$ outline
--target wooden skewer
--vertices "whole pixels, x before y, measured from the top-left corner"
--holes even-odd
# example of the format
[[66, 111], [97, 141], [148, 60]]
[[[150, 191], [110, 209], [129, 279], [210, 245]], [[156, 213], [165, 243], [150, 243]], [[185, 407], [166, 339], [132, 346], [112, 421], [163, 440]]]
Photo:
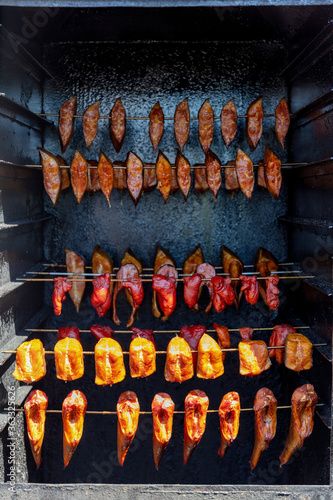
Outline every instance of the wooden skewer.
[[[66, 264], [45, 263], [44, 263], [42, 265], [46, 267], [67, 267]], [[296, 264], [294, 263], [290, 263], [286, 262], [288, 263], [279, 263], [278, 266], [292, 266]], [[152, 271], [155, 269], [151, 268], [143, 268], [143, 271]], [[253, 263], [248, 265], [244, 265], [244, 268], [254, 267]], [[223, 267], [221, 266], [214, 266], [215, 269], [223, 269]], [[176, 270], [181, 272], [183, 268], [177, 267]], [[85, 266], [86, 269], [92, 269], [92, 266]], [[119, 270], [119, 267], [113, 267], [114, 271]]]
[[[240, 350], [237, 348], [220, 348], [222, 352], [234, 352]], [[4, 351], [0, 351], [2, 353], [10, 354], [14, 354], [18, 351], [16, 350], [2, 350]], [[284, 349], [284, 346], [267, 346], [267, 349]], [[84, 356], [85, 355], [93, 355], [96, 353], [93, 351], [83, 351]], [[312, 347], [328, 346], [327, 345], [326, 343], [321, 343], [319, 344], [312, 344]], [[163, 350], [165, 351], [155, 351], [156, 354], [167, 354], [167, 351]], [[50, 355], [53, 354], [54, 356], [54, 351], [44, 351], [44, 354]], [[129, 351], [122, 351], [122, 354], [127, 355], [129, 355]], [[195, 350], [191, 350], [192, 353], [196, 353], [199, 351]]]
[[[284, 168], [294, 166], [305, 166], [309, 163], [305, 162], [298, 162], [292, 163], [281, 163], [281, 167]], [[155, 163], [151, 162], [144, 162], [144, 169], [155, 169]], [[42, 169], [42, 165], [38, 164], [33, 164], [29, 165], [17, 165], [19, 166]], [[205, 168], [205, 164], [198, 164], [191, 167], [191, 171], [200, 168], [200, 169]], [[113, 165], [113, 169], [126, 169], [125, 165], [123, 166], [117, 165]], [[234, 168], [234, 165], [221, 165], [221, 168]], [[88, 169], [96, 169], [99, 168], [95, 165], [88, 165]], [[70, 165], [61, 165], [61, 168], [71, 169]], [[176, 169], [175, 163], [170, 165], [174, 169]], [[256, 168], [262, 165], [257, 164], [252, 165]]]
[[[38, 275], [61, 276], [67, 276], [69, 277], [78, 275], [78, 273], [56, 272], [38, 271], [28, 271], [24, 274]], [[275, 271], [274, 274], [278, 275], [283, 274], [298, 273], [302, 270], [290, 270], [288, 271]], [[259, 276], [261, 272], [252, 271], [254, 272], [245, 272], [241, 275], [250, 276], [255, 275]], [[93, 276], [97, 277], [103, 275], [96, 273], [80, 273], [80, 276]], [[140, 274], [139, 276], [143, 278], [146, 277], [146, 278], [154, 276], [153, 274]], [[189, 277], [193, 275], [189, 274], [183, 274], [181, 273], [177, 275], [180, 277]], [[229, 276], [229, 273], [219, 273], [215, 276]], [[117, 274], [113, 273], [109, 275], [113, 278]]]
[[[149, 117], [137, 116], [139, 117], [131, 116], [126, 116], [126, 120], [150, 120], [150, 118]], [[37, 116], [46, 117], [58, 117], [59, 119], [59, 114], [47, 113], [36, 113]], [[99, 119], [104, 120], [109, 120], [112, 118], [109, 116], [99, 116], [98, 120]], [[262, 116], [267, 117], [275, 117], [275, 114], [265, 114]], [[237, 118], [247, 118], [247, 115], [237, 115]], [[189, 118], [191, 119], [189, 120], [198, 120], [198, 116], [193, 116]], [[164, 117], [164, 120], [174, 120], [174, 117]], [[83, 118], [83, 115], [74, 115], [74, 118]], [[219, 116], [214, 116], [214, 120], [219, 120], [222, 118]]]
[[[32, 282], [54, 282], [54, 279], [50, 278], [17, 278], [17, 281]], [[316, 276], [309, 275], [295, 276], [283, 276], [279, 277], [280, 280], [287, 279], [312, 279]], [[73, 279], [69, 278], [69, 281], [76, 282], [92, 282], [92, 279]], [[131, 278], [127, 279], [111, 279], [111, 282], [123, 282], [130, 281]], [[260, 276], [256, 279], [261, 280], [266, 280], [269, 278]], [[141, 279], [142, 282], [152, 282], [152, 279]], [[233, 281], [239, 281], [241, 278], [229, 278]], [[211, 281], [211, 279], [202, 278], [202, 281]], [[176, 279], [177, 282], [182, 282], [184, 279]]]
[[[59, 329], [30, 329], [28, 328], [24, 331], [33, 332], [50, 332], [57, 333]], [[180, 333], [180, 330], [154, 330], [154, 333]], [[252, 330], [257, 331], [269, 331], [274, 329], [274, 327], [258, 327], [256, 328], [252, 328]], [[114, 334], [134, 333], [130, 330], [114, 330]], [[292, 328], [299, 329], [310, 329], [310, 326], [295, 326]], [[81, 333], [91, 333], [91, 330], [81, 329], [78, 331]], [[241, 330], [238, 328], [234, 328], [232, 329], [228, 329], [229, 332], [238, 332]], [[207, 329], [206, 332], [209, 333], [216, 333], [216, 329]]]
[[[97, 415], [117, 415], [117, 411], [97, 411], [87, 410], [84, 414]], [[62, 414], [62, 410], [58, 410], [46, 409], [46, 413]], [[283, 409], [291, 409], [291, 405], [286, 405], [284, 406], [278, 406], [277, 408], [278, 410]], [[250, 411], [254, 411], [253, 408], [241, 408], [240, 410], [241, 412]], [[152, 411], [139, 411], [140, 415], [152, 414]], [[177, 414], [185, 414], [185, 410], [177, 410], [172, 413]], [[15, 408], [14, 411], [19, 412], [25, 412], [24, 408]], [[209, 410], [208, 408], [207, 413], [218, 413], [219, 410]], [[4, 411], [13, 411], [13, 408], [4, 408]], [[320, 403], [315, 406], [320, 407], [324, 406], [324, 403]]]

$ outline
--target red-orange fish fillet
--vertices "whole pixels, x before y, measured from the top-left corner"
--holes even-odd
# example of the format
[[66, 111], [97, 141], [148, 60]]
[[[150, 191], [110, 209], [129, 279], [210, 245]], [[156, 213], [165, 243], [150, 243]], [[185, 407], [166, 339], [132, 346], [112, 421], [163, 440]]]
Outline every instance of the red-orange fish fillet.
[[64, 399], [62, 406], [63, 434], [63, 452], [64, 468], [66, 468], [74, 453], [82, 437], [84, 420], [87, 404], [86, 396], [80, 390], [74, 390]]
[[168, 393], [157, 393], [152, 402], [153, 428], [153, 451], [155, 466], [157, 470], [164, 452], [171, 438], [173, 422], [173, 414], [175, 405]]
[[117, 413], [118, 419], [117, 436], [118, 461], [122, 467], [128, 451], [137, 430], [140, 410], [139, 402], [135, 393], [131, 391], [126, 391], [120, 395], [117, 405]]
[[42, 459], [41, 453], [44, 436], [46, 411], [48, 404], [48, 399], [45, 393], [39, 390], [33, 390], [25, 401], [24, 408], [27, 426], [27, 431], [32, 453], [38, 469], [40, 467]]
[[207, 412], [209, 404], [209, 400], [205, 392], [198, 390], [193, 390], [185, 397], [185, 410], [184, 433], [183, 464], [186, 464], [190, 458], [194, 450], [199, 443], [205, 431]]

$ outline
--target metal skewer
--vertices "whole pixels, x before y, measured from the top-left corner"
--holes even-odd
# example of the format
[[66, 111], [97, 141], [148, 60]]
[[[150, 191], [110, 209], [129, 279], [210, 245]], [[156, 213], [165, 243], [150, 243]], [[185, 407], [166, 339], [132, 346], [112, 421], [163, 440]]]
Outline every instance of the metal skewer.
[[[39, 275], [62, 276], [78, 276], [78, 273], [57, 272], [37, 271], [28, 271], [24, 274]], [[280, 275], [281, 274], [300, 273], [302, 270], [290, 270], [288, 271], [274, 271], [274, 274]], [[255, 275], [260, 275], [260, 272], [252, 271], [254, 272], [243, 272], [242, 275], [250, 276]], [[101, 274], [95, 273], [79, 273], [80, 276], [101, 276]], [[189, 277], [193, 275], [189, 274], [181, 274], [181, 273], [177, 275], [180, 277]], [[151, 277], [154, 275], [146, 274], [140, 274], [139, 277]], [[229, 276], [229, 273], [219, 273], [215, 276]], [[116, 276], [115, 272], [110, 274], [111, 277]]]
[[[54, 279], [50, 278], [17, 278], [16, 281], [33, 282], [54, 282]], [[299, 276], [295, 275], [296, 276], [283, 276], [279, 277], [280, 280], [287, 279], [312, 279], [316, 277], [312, 275], [303, 275]], [[74, 279], [70, 278], [67, 280], [74, 282], [91, 282], [94, 280], [89, 278], [85, 279]], [[111, 282], [124, 282], [129, 281], [133, 278], [126, 279], [111, 279]], [[258, 276], [257, 280], [267, 280], [269, 277]], [[152, 282], [152, 279], [141, 279], [142, 282]], [[240, 278], [229, 278], [233, 281], [240, 281]], [[211, 281], [211, 279], [207, 278], [202, 278], [202, 281]], [[179, 278], [180, 279], [176, 279], [176, 282], [181, 282], [184, 280]]]
[[[25, 331], [30, 332], [50, 332], [57, 333], [59, 329], [32, 329], [26, 328]], [[254, 331], [270, 331], [274, 329], [274, 327], [255, 327], [251, 329]], [[180, 330], [154, 330], [154, 333], [180, 333]], [[133, 331], [129, 330], [112, 330], [116, 334], [122, 334], [129, 333], [133, 334]], [[310, 326], [294, 326], [293, 329], [310, 329]], [[83, 329], [79, 329], [79, 333], [91, 333], [91, 330]], [[227, 330], [230, 332], [238, 332], [241, 330], [238, 328], [232, 328]], [[216, 329], [207, 329], [206, 332], [209, 333], [216, 333]]]
[[[240, 350], [237, 348], [220, 348], [222, 352], [234, 352]], [[14, 354], [18, 351], [16, 350], [2, 350], [4, 351], [0, 351], [2, 353], [10, 354]], [[284, 346], [267, 346], [267, 349], [284, 349]], [[312, 347], [328, 346], [327, 345], [326, 343], [320, 343], [318, 344], [312, 344]], [[93, 351], [83, 351], [84, 356], [85, 355], [93, 355], [96, 353]], [[155, 351], [155, 354], [167, 354], [167, 351], [163, 350], [164, 351]], [[54, 351], [44, 351], [44, 354], [50, 355], [54, 355]], [[129, 351], [122, 351], [122, 354], [127, 355], [129, 355]], [[198, 351], [196, 350], [191, 350], [192, 353], [198, 353]]]
[[[84, 414], [99, 415], [117, 415], [117, 411], [97, 411], [87, 410]], [[53, 413], [58, 414], [56, 413], [62, 414], [62, 410], [57, 410], [47, 409], [45, 413]], [[292, 409], [291, 405], [286, 405], [284, 406], [279, 406], [276, 408], [277, 410], [284, 409]], [[250, 411], [254, 411], [253, 408], [240, 408], [240, 412]], [[152, 414], [152, 411], [140, 411], [139, 414], [141, 415]], [[185, 414], [185, 410], [177, 410], [172, 413], [177, 414]], [[25, 412], [24, 408], [15, 408], [14, 411], [19, 412]], [[208, 408], [207, 413], [218, 413], [219, 410], [209, 410]], [[325, 406], [323, 403], [316, 404], [316, 407], [320, 407]], [[4, 408], [4, 411], [13, 411], [13, 408]]]
[[[66, 264], [45, 263], [44, 263], [42, 265], [46, 267], [67, 267]], [[296, 264], [287, 262], [285, 263], [279, 263], [278, 266], [292, 266]], [[152, 271], [155, 269], [151, 268], [143, 268], [143, 271]], [[254, 267], [254, 265], [252, 264], [242, 266], [245, 268]], [[221, 266], [214, 266], [215, 269], [223, 269], [223, 267]], [[176, 270], [181, 272], [183, 268], [177, 267]], [[85, 266], [86, 269], [92, 269], [92, 266]], [[119, 267], [114, 267], [113, 269], [114, 271], [119, 270]]]
[[[290, 162], [286, 163], [281, 163], [281, 167], [284, 168], [295, 166], [306, 166], [309, 164], [306, 162], [295, 162], [293, 163]], [[155, 169], [155, 162], [144, 162], [143, 161], [144, 165], [143, 169]], [[12, 164], [15, 166], [42, 169], [42, 165], [38, 164], [24, 165], [18, 165]], [[191, 166], [191, 171], [196, 169], [200, 169], [205, 168], [205, 164], [198, 164]], [[122, 165], [113, 165], [113, 169], [126, 169], [126, 165], [120, 166]], [[221, 165], [221, 168], [225, 169], [226, 168], [235, 168], [235, 165]], [[96, 169], [99, 168], [95, 165], [88, 165], [88, 169]], [[71, 165], [61, 165], [61, 168], [71, 169]], [[170, 163], [171, 167], [176, 170], [175, 164]], [[263, 165], [257, 164], [252, 165], [256, 168]]]
[[[149, 117], [137, 116], [126, 116], [126, 120], [150, 120], [150, 118]], [[46, 117], [58, 117], [59, 119], [59, 114], [49, 113], [36, 113], [37, 116]], [[110, 120], [112, 116], [99, 116], [98, 119], [105, 120]], [[275, 117], [275, 114], [264, 114], [263, 117]], [[193, 120], [198, 120], [198, 116], [192, 116], [188, 119]], [[237, 118], [247, 118], [247, 115], [237, 115]], [[174, 117], [164, 117], [164, 120], [174, 120]], [[222, 116], [214, 116], [214, 120], [220, 120]], [[83, 115], [74, 115], [74, 118], [83, 118]]]

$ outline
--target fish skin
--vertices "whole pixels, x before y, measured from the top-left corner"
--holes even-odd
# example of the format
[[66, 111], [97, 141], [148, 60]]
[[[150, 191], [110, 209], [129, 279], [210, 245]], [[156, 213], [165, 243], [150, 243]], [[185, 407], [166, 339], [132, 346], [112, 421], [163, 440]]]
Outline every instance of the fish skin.
[[296, 330], [290, 325], [284, 324], [282, 325], [275, 325], [272, 333], [269, 340], [269, 347], [276, 347], [281, 346], [281, 349], [270, 349], [268, 350], [270, 358], [276, 358], [277, 363], [282, 364], [284, 363], [285, 354], [283, 349], [285, 341], [286, 336], [290, 333], [296, 333]]
[[89, 150], [96, 136], [98, 130], [99, 110], [100, 101], [98, 100], [86, 109], [83, 115], [83, 133], [87, 149]]
[[171, 382], [183, 382], [192, 378], [194, 374], [193, 359], [192, 352], [190, 347], [186, 340], [180, 337], [176, 336], [169, 343], [167, 349], [167, 354], [164, 373], [166, 381]]
[[284, 352], [285, 356], [284, 363], [286, 367], [294, 371], [299, 372], [303, 370], [308, 370], [312, 368], [312, 344], [310, 340], [302, 334], [298, 333], [288, 333], [285, 339], [284, 347], [285, 346]]
[[81, 152], [77, 150], [72, 160], [70, 168], [71, 182], [72, 189], [78, 203], [80, 204], [84, 194], [86, 192], [88, 184], [88, 164]]
[[292, 395], [291, 403], [292, 407], [291, 412], [291, 418], [289, 432], [284, 448], [279, 458], [280, 460], [281, 466], [287, 463], [295, 451], [303, 446], [305, 439], [311, 435], [314, 423], [314, 413], [318, 398], [313, 386], [310, 384], [305, 384], [297, 388]]
[[51, 153], [42, 148], [37, 148], [39, 152], [42, 167], [43, 181], [45, 190], [54, 206], [56, 207], [58, 202], [61, 191], [62, 185], [62, 173], [60, 167], [60, 163], [57, 157], [56, 157]]
[[176, 159], [175, 161], [177, 181], [178, 186], [183, 196], [186, 203], [190, 189], [192, 180], [191, 175], [191, 167], [190, 163], [186, 157], [179, 151], [177, 151]]
[[159, 143], [162, 138], [164, 130], [164, 114], [159, 102], [157, 102], [153, 107], [150, 112], [149, 117], [149, 136], [153, 147], [154, 153], [155, 153]]
[[184, 405], [185, 407], [184, 432], [183, 463], [185, 465], [187, 464], [196, 447], [199, 443], [205, 431], [207, 412], [209, 404], [209, 400], [205, 392], [198, 390], [193, 390], [186, 396]]
[[171, 165], [167, 157], [163, 154], [161, 150], [159, 151], [156, 163], [156, 172], [157, 184], [156, 188], [160, 191], [165, 203], [166, 203], [171, 191], [172, 169]]
[[133, 339], [130, 344], [129, 349], [129, 357], [130, 373], [132, 378], [138, 378], [147, 377], [156, 371], [156, 350], [153, 342], [145, 338], [139, 336]]
[[44, 437], [45, 427], [46, 410], [48, 405], [48, 399], [46, 394], [40, 390], [33, 390], [29, 395], [24, 404], [24, 409], [27, 426], [27, 432], [31, 449], [37, 468], [37, 469], [41, 466], [42, 458], [41, 452]]
[[214, 201], [217, 201], [217, 196], [222, 184], [221, 163], [219, 159], [216, 154], [209, 149], [206, 154], [205, 160], [205, 164], [207, 177], [207, 182], [210, 190], [214, 197]]
[[[218, 343], [221, 348], [222, 349], [226, 349], [230, 348], [231, 344], [230, 336], [229, 331], [227, 327], [222, 325], [218, 325], [217, 323], [213, 323], [213, 328], [216, 330], [218, 338]], [[222, 360], [224, 364], [224, 361], [226, 356], [226, 352], [222, 350]]]
[[199, 141], [202, 148], [206, 155], [210, 147], [213, 139], [214, 131], [214, 112], [208, 98], [202, 105], [199, 111], [198, 116], [198, 127]]
[[114, 185], [114, 174], [113, 165], [111, 161], [105, 153], [100, 149], [99, 159], [97, 167], [97, 170], [100, 187], [108, 203], [109, 207], [111, 207], [110, 200], [111, 193]]
[[221, 132], [223, 140], [227, 148], [228, 148], [233, 141], [236, 135], [237, 131], [237, 111], [236, 107], [234, 103], [234, 99], [232, 99], [224, 105], [221, 112]]
[[[85, 261], [80, 255], [73, 251], [65, 248], [66, 260], [66, 269], [68, 273], [73, 273], [77, 276], [74, 276], [83, 280], [85, 271]], [[76, 309], [77, 313], [79, 313], [80, 307], [83, 297], [86, 285], [85, 281], [78, 282], [73, 281], [72, 286], [69, 292], [70, 297]]]
[[77, 106], [77, 97], [73, 96], [61, 106], [59, 114], [59, 118], [58, 129], [61, 146], [62, 154], [64, 154], [72, 138], [74, 130], [74, 123]]
[[121, 466], [123, 466], [124, 462], [132, 441], [137, 431], [140, 409], [139, 401], [136, 395], [133, 391], [126, 391], [120, 395], [117, 404], [117, 413], [118, 417], [117, 432], [117, 441], [118, 461]]
[[255, 423], [255, 440], [254, 447], [250, 462], [251, 471], [256, 467], [262, 454], [268, 447], [275, 435], [276, 431], [276, 424], [277, 420], [276, 416], [277, 408], [277, 401], [273, 393], [270, 389], [264, 387], [257, 392], [254, 401]]
[[109, 385], [111, 386], [124, 380], [126, 373], [124, 364], [122, 348], [118, 342], [113, 339], [108, 337], [104, 337], [99, 340], [95, 347], [95, 384], [104, 386]]
[[262, 98], [261, 96], [249, 105], [247, 112], [246, 123], [246, 138], [252, 152], [256, 148], [259, 142], [262, 135], [263, 127], [263, 119], [264, 113], [262, 105]]
[[238, 392], [229, 392], [223, 396], [219, 408], [218, 415], [219, 413], [221, 436], [221, 444], [218, 453], [222, 459], [223, 459], [227, 450], [231, 444], [236, 438], [238, 434], [239, 427], [240, 407], [240, 400]]
[[175, 111], [174, 120], [174, 130], [176, 141], [178, 145], [181, 152], [182, 152], [185, 145], [188, 139], [190, 130], [190, 112], [188, 102], [186, 97], [182, 102], [178, 104]]
[[254, 175], [253, 164], [252, 160], [238, 147], [235, 166], [237, 175], [238, 182], [241, 190], [245, 195], [250, 202], [251, 199], [255, 181]]
[[54, 310], [54, 314], [58, 316], [61, 315], [62, 309], [62, 304], [66, 299], [66, 293], [72, 289], [72, 282], [63, 277], [55, 277], [54, 280], [54, 287], [53, 292], [52, 299]]
[[173, 414], [175, 405], [168, 393], [159, 393], [155, 395], [151, 405], [153, 418], [153, 453], [156, 471], [157, 470], [165, 450], [171, 438], [173, 422]]
[[[180, 337], [185, 339], [189, 345], [192, 351], [197, 351], [199, 342], [202, 337], [206, 332], [206, 327], [202, 325], [191, 325], [189, 326], [185, 325], [181, 327], [180, 333]], [[193, 358], [193, 366], [196, 366], [197, 362], [197, 352], [192, 352]]]
[[115, 103], [110, 112], [110, 116], [111, 118], [109, 124], [109, 129], [111, 140], [115, 149], [117, 153], [119, 153], [123, 144], [125, 138], [126, 130], [126, 112], [124, 107], [120, 98], [118, 98]]
[[134, 153], [130, 151], [127, 156], [126, 161], [127, 184], [127, 188], [132, 199], [136, 207], [139, 200], [143, 190], [143, 163], [139, 157]]
[[270, 368], [271, 364], [270, 357], [269, 359], [266, 342], [258, 340], [250, 340], [248, 341], [243, 341], [238, 344], [239, 353], [240, 367], [239, 371], [241, 375], [245, 375], [251, 377], [260, 374]]
[[217, 342], [208, 334], [204, 333], [200, 340], [198, 344], [198, 349], [197, 367], [196, 374], [198, 378], [209, 379], [215, 379], [223, 375], [224, 371], [223, 358], [221, 349]]
[[282, 182], [281, 161], [275, 153], [271, 149], [266, 146], [264, 156], [264, 170], [265, 186], [274, 198], [276, 200], [278, 199], [281, 188]]
[[61, 380], [68, 381], [76, 380], [82, 377], [84, 373], [83, 350], [81, 343], [77, 339], [67, 337], [67, 338], [59, 340], [54, 347], [54, 352], [57, 378]]
[[84, 419], [87, 406], [87, 400], [85, 396], [81, 391], [74, 390], [64, 399], [62, 406], [63, 434], [63, 452], [64, 468], [67, 467], [81, 439], [83, 431]]
[[36, 382], [45, 376], [46, 372], [45, 351], [42, 342], [38, 339], [33, 339], [33, 340], [24, 342], [16, 349], [16, 358], [15, 369], [13, 373], [13, 377], [22, 382], [29, 384]]
[[290, 114], [287, 102], [285, 98], [282, 98], [278, 104], [275, 111], [275, 128], [277, 137], [283, 149], [284, 149], [284, 141], [288, 131], [290, 124]]

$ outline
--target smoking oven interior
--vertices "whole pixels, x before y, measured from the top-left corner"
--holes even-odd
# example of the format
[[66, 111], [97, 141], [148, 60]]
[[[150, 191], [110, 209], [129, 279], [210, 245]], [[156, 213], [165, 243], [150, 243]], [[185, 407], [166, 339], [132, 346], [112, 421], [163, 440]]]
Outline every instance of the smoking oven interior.
[[[170, 252], [180, 268], [189, 252], [200, 242], [206, 261], [219, 266], [222, 243], [238, 254], [245, 264], [252, 264], [257, 247], [267, 247], [280, 262], [297, 262], [305, 273], [317, 278], [281, 286], [282, 305], [278, 315], [259, 305], [252, 308], [244, 302], [238, 312], [232, 308], [209, 317], [189, 311], [182, 301], [182, 290], [178, 287], [178, 307], [166, 326], [151, 316], [151, 285], [145, 283], [145, 297], [136, 325], [144, 328], [176, 330], [185, 324], [203, 324], [210, 328], [214, 321], [234, 329], [243, 326], [269, 327], [282, 323], [310, 325], [310, 340], [331, 343], [331, 202], [332, 173], [331, 146], [332, 100], [331, 81], [332, 7], [257, 7], [129, 9], [55, 8], [46, 9], [1, 7], [1, 93], [0, 99], [1, 149], [0, 253], [1, 257], [1, 344], [3, 349], [14, 349], [29, 336], [26, 328], [55, 328], [72, 325], [85, 329], [99, 321], [91, 305], [88, 285], [79, 316], [68, 299], [61, 317], [57, 318], [52, 313], [51, 284], [23, 283], [15, 280], [45, 262], [64, 263], [64, 248], [75, 250], [89, 262], [96, 243], [109, 252], [118, 266], [128, 245], [147, 267], [151, 268], [158, 243]], [[193, 117], [208, 97], [217, 116], [226, 102], [234, 97], [239, 114], [245, 114], [248, 105], [262, 94], [265, 113], [273, 113], [281, 97], [286, 96], [292, 112], [305, 108], [293, 118], [285, 152], [279, 145], [274, 132], [274, 118], [265, 118], [263, 135], [257, 149], [249, 155], [255, 164], [262, 158], [266, 144], [286, 163], [306, 162], [312, 165], [283, 172], [282, 190], [278, 202], [256, 185], [251, 203], [240, 192], [232, 196], [222, 188], [215, 204], [212, 194], [191, 192], [186, 205], [178, 191], [165, 203], [157, 190], [144, 194], [136, 208], [127, 192], [112, 192], [110, 209], [101, 193], [86, 194], [79, 206], [71, 190], [63, 191], [56, 209], [43, 191], [41, 172], [16, 165], [39, 164], [37, 146], [60, 155], [56, 118], [41, 119], [35, 113], [58, 113], [60, 106], [73, 95], [78, 95], [78, 113], [100, 98], [102, 115], [108, 115], [115, 100], [120, 96], [129, 116], [146, 116], [158, 100], [166, 116], [172, 117], [177, 104], [187, 96]], [[69, 467], [63, 471], [61, 415], [47, 414], [42, 467], [37, 471], [29, 449], [23, 414], [17, 414], [17, 477], [20, 482], [51, 483], [256, 484], [328, 484], [330, 480], [330, 348], [314, 349], [314, 367], [306, 374], [296, 375], [277, 365], [252, 380], [239, 376], [236, 353], [230, 354], [225, 363], [225, 374], [215, 381], [192, 379], [177, 387], [166, 382], [163, 375], [165, 356], [157, 357], [157, 372], [147, 380], [132, 380], [128, 374], [120, 386], [102, 388], [95, 385], [93, 357], [85, 357], [85, 374], [81, 379], [66, 384], [56, 379], [53, 356], [47, 357], [47, 375], [33, 387], [43, 389], [49, 397], [49, 408], [60, 409], [63, 400], [73, 388], [85, 392], [90, 410], [114, 410], [120, 393], [130, 389], [137, 393], [142, 410], [148, 410], [156, 392], [169, 392], [180, 410], [186, 395], [192, 389], [203, 389], [209, 397], [211, 410], [217, 408], [224, 393], [233, 390], [239, 391], [242, 407], [251, 407], [257, 390], [265, 385], [273, 391], [280, 405], [288, 405], [294, 388], [307, 382], [313, 383], [323, 405], [316, 413], [314, 431], [305, 446], [288, 466], [280, 470], [276, 465], [289, 429], [289, 410], [279, 410], [277, 434], [255, 472], [251, 474], [248, 462], [254, 442], [253, 412], [241, 414], [240, 434], [222, 463], [218, 456], [219, 426], [217, 414], [209, 414], [205, 435], [187, 467], [182, 466], [183, 418], [175, 415], [173, 437], [157, 473], [152, 460], [152, 417], [142, 415], [135, 444], [122, 470], [116, 460], [116, 416], [86, 415], [83, 437]], [[98, 134], [88, 154], [84, 143], [81, 122], [77, 119], [73, 139], [64, 156], [68, 165], [77, 148], [89, 159], [97, 161], [100, 148], [114, 160], [123, 160], [131, 149], [146, 162], [156, 161], [148, 135], [148, 121], [128, 120], [125, 142], [117, 156], [110, 140], [107, 122], [100, 121]], [[249, 153], [245, 137], [245, 120], [239, 120], [237, 136], [229, 150], [224, 147], [217, 119], [212, 148], [223, 164], [235, 157], [237, 146]], [[1, 354], [1, 399], [5, 407], [16, 356]], [[204, 162], [197, 135], [197, 122], [193, 121], [185, 153], [191, 164]], [[172, 120], [166, 122], [160, 149], [173, 161], [177, 153]], [[8, 473], [7, 428], [5, 416], [1, 422], [3, 446], [3, 481]], [[49, 350], [55, 346], [55, 334], [35, 333]], [[173, 334], [155, 334], [158, 347], [164, 350]], [[21, 407], [30, 389], [16, 385], [17, 402]], [[129, 310], [124, 298], [119, 298], [119, 316], [125, 322]], [[93, 350], [95, 342], [90, 334], [82, 334], [84, 350]], [[129, 346], [129, 335], [117, 336], [125, 351]], [[269, 331], [254, 336], [268, 342]], [[236, 346], [239, 340], [235, 333], [231, 344]]]

